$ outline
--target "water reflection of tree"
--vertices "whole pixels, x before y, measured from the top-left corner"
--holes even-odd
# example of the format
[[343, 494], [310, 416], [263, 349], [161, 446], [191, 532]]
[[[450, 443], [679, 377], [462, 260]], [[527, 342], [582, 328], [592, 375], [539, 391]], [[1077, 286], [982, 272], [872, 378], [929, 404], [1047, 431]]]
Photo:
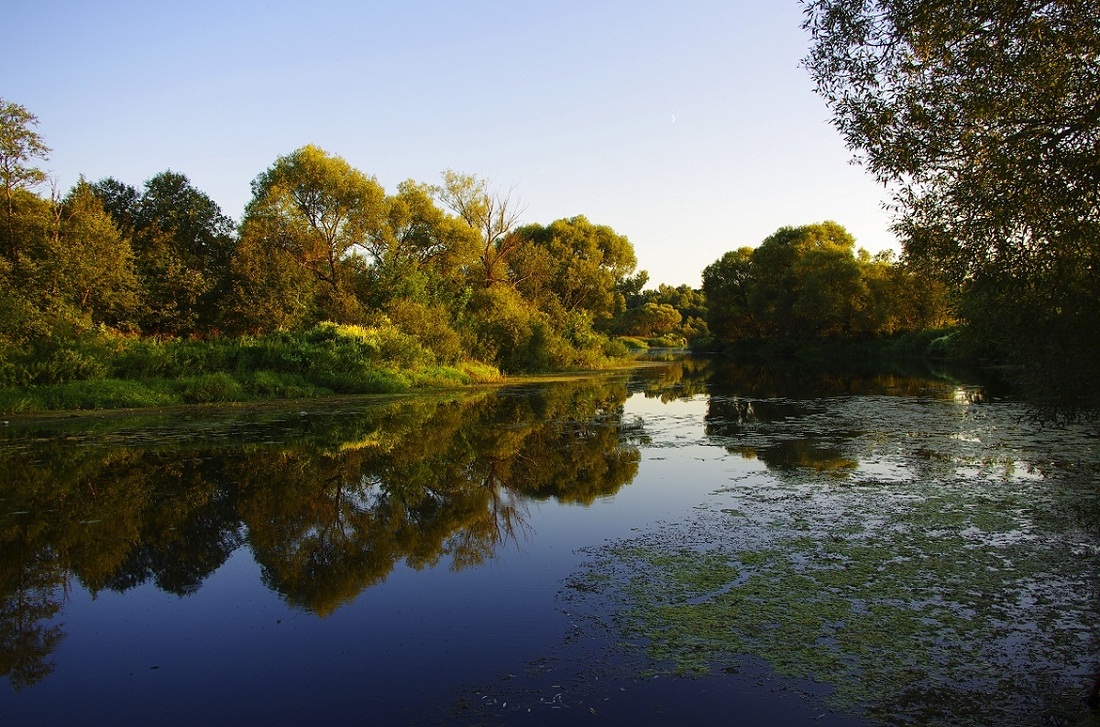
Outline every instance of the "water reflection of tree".
[[[864, 397], [871, 403], [878, 397], [917, 397], [953, 400], [954, 388], [946, 383], [899, 374], [817, 369], [796, 365], [785, 367], [768, 367], [724, 361], [716, 367], [711, 383], [705, 425], [707, 436], [724, 441], [729, 452], [762, 462], [770, 469], [779, 471], [810, 470], [842, 476], [858, 468], [858, 441], [865, 432], [866, 423], [861, 421], [842, 421], [833, 418], [833, 400], [855, 396]], [[885, 407], [889, 399], [878, 398]]]
[[405, 405], [398, 423], [341, 449], [284, 451], [279, 462], [244, 460], [236, 475], [241, 485], [240, 512], [266, 583], [295, 604], [324, 615], [386, 577], [399, 561], [417, 569], [447, 560], [457, 570], [483, 562], [505, 543], [520, 537], [527, 527], [525, 497], [548, 497], [585, 504], [616, 490], [634, 478], [641, 454], [625, 440], [620, 411], [626, 388], [589, 385], [554, 386], [537, 396], [516, 392], [446, 401], [426, 400]]
[[36, 443], [0, 449], [0, 470], [8, 474], [0, 491], [0, 670], [15, 687], [31, 685], [52, 672], [51, 654], [64, 635], [59, 619], [65, 593], [73, 578], [90, 591], [126, 590], [149, 582], [180, 597], [194, 592], [242, 543], [251, 547], [265, 583], [292, 604], [324, 615], [386, 578], [399, 562], [418, 569], [446, 562], [456, 571], [486, 561], [505, 544], [527, 537], [529, 497], [585, 504], [616, 491], [635, 477], [639, 461], [636, 427], [622, 422], [625, 383], [590, 380], [547, 386], [544, 390], [518, 389], [450, 398], [415, 398], [340, 416], [282, 419], [281, 444], [214, 443], [197, 437], [169, 447], [152, 441], [91, 443], [45, 431]]
[[50, 552], [44, 549], [31, 550], [24, 546], [14, 547], [5, 542], [0, 561], [0, 676], [6, 676], [14, 689], [21, 689], [40, 681], [55, 669], [51, 656], [64, 635], [61, 625], [52, 622], [61, 609], [64, 575]]
[[656, 398], [665, 403], [681, 399], [688, 399], [707, 392], [710, 378], [714, 365], [714, 360], [710, 358], [680, 357], [669, 361], [655, 362], [650, 366], [636, 372], [634, 387], [643, 392], [646, 398]]

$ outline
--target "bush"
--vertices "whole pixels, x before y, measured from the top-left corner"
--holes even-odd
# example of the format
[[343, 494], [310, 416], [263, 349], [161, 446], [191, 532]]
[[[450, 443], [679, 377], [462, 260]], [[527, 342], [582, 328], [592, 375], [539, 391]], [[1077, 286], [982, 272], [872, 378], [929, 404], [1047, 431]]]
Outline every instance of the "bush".
[[457, 365], [460, 371], [473, 382], [480, 383], [485, 383], [498, 382], [504, 380], [502, 373], [495, 367], [488, 364], [476, 361], [464, 361]]
[[117, 378], [138, 379], [176, 376], [179, 368], [169, 344], [152, 339], [139, 339], [131, 342], [117, 355], [112, 363], [112, 375]]
[[99, 359], [77, 350], [63, 348], [53, 352], [47, 359], [32, 365], [34, 383], [45, 384], [59, 383], [104, 378], [107, 373], [107, 366]]
[[398, 300], [390, 303], [387, 309], [390, 318], [401, 331], [413, 337], [434, 356], [435, 360], [444, 363], [454, 363], [462, 359], [463, 353], [461, 338], [448, 322], [451, 316], [444, 310], [429, 307], [418, 302], [407, 300]]
[[223, 372], [187, 377], [181, 381], [181, 396], [186, 403], [208, 403], [233, 401], [242, 398], [243, 390], [241, 384], [228, 374]]
[[262, 370], [248, 375], [242, 384], [249, 394], [258, 398], [297, 398], [330, 395], [334, 392], [330, 389], [313, 385], [298, 375]]
[[634, 339], [628, 341], [618, 338], [610, 338], [605, 341], [603, 347], [603, 353], [606, 357], [614, 359], [619, 358], [624, 358], [630, 355], [632, 350], [643, 350], [646, 348], [644, 344], [637, 349], [633, 349], [630, 344]]

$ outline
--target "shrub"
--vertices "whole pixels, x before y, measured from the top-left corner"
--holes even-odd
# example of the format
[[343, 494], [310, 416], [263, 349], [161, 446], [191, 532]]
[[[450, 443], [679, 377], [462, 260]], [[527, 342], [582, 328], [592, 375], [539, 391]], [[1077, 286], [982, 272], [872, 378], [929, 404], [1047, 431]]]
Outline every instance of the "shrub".
[[499, 382], [504, 378], [499, 370], [495, 367], [488, 364], [476, 361], [462, 361], [457, 364], [458, 370], [472, 382], [477, 383], [484, 383]]
[[139, 339], [131, 342], [123, 348], [122, 352], [113, 359], [112, 366], [112, 375], [117, 378], [138, 379], [161, 377], [175, 377], [178, 373], [178, 367], [169, 344], [152, 339]]
[[[611, 358], [624, 358], [630, 355], [632, 348], [627, 341], [619, 338], [609, 338], [604, 341], [602, 349], [604, 356]], [[639, 349], [644, 351], [644, 344]]]
[[75, 381], [104, 378], [108, 372], [108, 367], [101, 359], [90, 352], [81, 351], [66, 347], [47, 351], [43, 357], [27, 365], [27, 383], [36, 384], [57, 384]]
[[239, 400], [242, 396], [243, 390], [240, 384], [231, 376], [224, 372], [218, 372], [185, 378], [181, 382], [183, 401], [190, 403], [202, 403], [225, 402]]
[[439, 361], [445, 363], [454, 363], [461, 359], [463, 352], [461, 338], [449, 323], [450, 315], [444, 310], [427, 306], [415, 301], [400, 299], [390, 303], [387, 309], [390, 318], [401, 331], [413, 337]]
[[330, 395], [334, 392], [330, 389], [313, 385], [299, 375], [262, 370], [247, 375], [242, 384], [246, 392], [253, 396], [260, 398], [295, 398]]

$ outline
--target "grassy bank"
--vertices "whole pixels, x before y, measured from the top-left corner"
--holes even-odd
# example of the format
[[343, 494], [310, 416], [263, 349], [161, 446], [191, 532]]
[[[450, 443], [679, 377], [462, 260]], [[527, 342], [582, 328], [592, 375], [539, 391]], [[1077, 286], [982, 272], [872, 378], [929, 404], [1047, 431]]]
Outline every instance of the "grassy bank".
[[397, 393], [420, 388], [454, 386], [502, 380], [497, 368], [475, 361], [442, 361], [412, 338], [393, 328], [366, 328], [324, 323], [304, 333], [282, 333], [253, 337], [160, 341], [101, 334], [9, 353], [0, 358], [0, 412], [23, 413], [64, 410], [154, 407], [188, 404], [329, 396], [345, 394]]

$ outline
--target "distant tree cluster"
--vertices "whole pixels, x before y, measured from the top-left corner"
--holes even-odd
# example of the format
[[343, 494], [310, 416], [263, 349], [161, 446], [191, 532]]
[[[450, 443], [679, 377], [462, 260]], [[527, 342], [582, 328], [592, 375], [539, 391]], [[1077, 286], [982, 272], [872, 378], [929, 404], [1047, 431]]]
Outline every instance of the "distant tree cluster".
[[625, 281], [627, 308], [616, 322], [616, 331], [622, 335], [650, 339], [669, 346], [682, 346], [708, 336], [710, 332], [707, 323], [707, 302], [702, 290], [686, 285], [673, 286], [661, 283], [656, 289], [642, 289], [647, 281], [647, 274], [643, 271], [637, 275]]
[[35, 130], [37, 119], [23, 107], [0, 99], [0, 179], [4, 196], [0, 229], [0, 346], [20, 350], [103, 331], [162, 338], [250, 335], [307, 330], [321, 322], [395, 330], [414, 339], [442, 365], [472, 358], [511, 372], [595, 365], [623, 349], [610, 338], [615, 320], [626, 311], [625, 286], [637, 264], [628, 238], [579, 216], [542, 225], [518, 226], [520, 211], [511, 195], [494, 192], [485, 179], [446, 170], [439, 186], [406, 181], [389, 195], [376, 180], [316, 146], [305, 146], [278, 159], [252, 183], [252, 197], [238, 226], [183, 175], [169, 170], [150, 178], [140, 190], [111, 177], [94, 183], [81, 179], [66, 195], [37, 193], [47, 178], [38, 165], [50, 152]]
[[885, 335], [941, 327], [949, 321], [946, 288], [940, 283], [894, 261], [890, 252], [873, 256], [861, 249], [856, 251], [854, 238], [835, 221], [803, 226], [781, 228], [756, 248], [744, 247], [727, 253], [703, 271], [703, 289], [707, 302], [707, 323], [713, 336], [721, 342], [773, 338], [798, 339], [849, 338]]

